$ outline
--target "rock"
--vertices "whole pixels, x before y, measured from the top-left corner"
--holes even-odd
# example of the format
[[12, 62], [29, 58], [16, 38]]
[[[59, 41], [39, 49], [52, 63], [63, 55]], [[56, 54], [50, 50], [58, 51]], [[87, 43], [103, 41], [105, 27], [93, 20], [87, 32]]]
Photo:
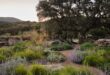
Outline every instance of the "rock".
[[61, 43], [61, 41], [57, 40], [53, 40], [55, 41], [48, 41], [48, 45], [50, 46], [55, 45], [57, 45]]
[[95, 41], [95, 44], [99, 46], [110, 46], [110, 39], [97, 39], [99, 40]]

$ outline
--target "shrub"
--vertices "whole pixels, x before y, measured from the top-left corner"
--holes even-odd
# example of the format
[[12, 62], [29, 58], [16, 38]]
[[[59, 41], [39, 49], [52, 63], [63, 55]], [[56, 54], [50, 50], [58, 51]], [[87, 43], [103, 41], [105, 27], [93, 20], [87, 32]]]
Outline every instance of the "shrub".
[[104, 56], [108, 63], [109, 62], [110, 64], [110, 51], [106, 51], [104, 55]]
[[92, 75], [88, 69], [84, 68], [78, 68], [70, 66], [69, 66], [67, 67], [66, 67], [60, 70], [58, 75]]
[[83, 51], [79, 50], [76, 50], [73, 55], [73, 62], [77, 63], [78, 64], [82, 64], [85, 59], [85, 57], [90, 56], [94, 55], [92, 56], [96, 55], [101, 56], [104, 54], [104, 51], [102, 50], [97, 51], [93, 50], [87, 50]]
[[13, 51], [17, 52], [15, 51], [21, 51], [25, 49], [26, 49], [25, 42], [18, 42], [20, 43], [16, 43], [13, 47]]
[[39, 59], [43, 58], [43, 53], [40, 51], [28, 50], [24, 50], [26, 51], [18, 52], [15, 54], [15, 57], [19, 57], [26, 58], [27, 61], [30, 61], [35, 59]]
[[95, 66], [100, 66], [106, 62], [106, 61], [103, 56], [93, 55], [89, 55], [91, 56], [86, 56], [83, 63], [86, 65]]
[[15, 70], [15, 74], [13, 75], [27, 75], [28, 73], [26, 67], [24, 65], [20, 65], [16, 67]]
[[62, 43], [60, 44], [56, 44], [51, 46], [51, 50], [59, 51], [63, 50], [67, 50], [72, 49], [72, 46], [70, 44], [66, 43]]
[[90, 29], [89, 34], [93, 35], [92, 36], [92, 38], [98, 39], [99, 38], [103, 38], [107, 37], [107, 33], [108, 35], [107, 31], [109, 31], [105, 28], [95, 28], [91, 30]]
[[38, 45], [32, 48], [35, 48], [32, 50], [44, 50], [44, 47], [42, 45]]
[[0, 63], [4, 62], [6, 59], [7, 58], [3, 55], [0, 55]]
[[99, 47], [99, 49], [104, 49], [102, 50], [110, 51], [110, 47]]
[[14, 69], [21, 64], [25, 64], [26, 63], [25, 59], [17, 58], [19, 59], [13, 59], [1, 64], [0, 65], [0, 75], [13, 75], [14, 73]]
[[61, 54], [56, 52], [52, 52], [47, 56], [47, 60], [49, 60], [51, 62], [64, 62], [65, 61], [65, 57]]
[[92, 43], [88, 42], [81, 44], [80, 49], [83, 50], [87, 50], [92, 49], [96, 46]]
[[44, 55], [47, 56], [52, 52], [49, 48], [45, 48], [44, 51]]
[[71, 45], [67, 43], [63, 43], [63, 48], [64, 50], [71, 49], [72, 49], [72, 45]]
[[3, 47], [1, 48], [0, 49], [0, 54], [1, 54], [7, 57], [7, 58], [13, 55], [13, 52], [10, 47]]
[[95, 51], [97, 53], [94, 53], [98, 56], [103, 56], [107, 53], [106, 52], [105, 50], [100, 50], [102, 49]]
[[106, 75], [110, 75], [110, 66], [109, 68], [110, 64], [110, 63], [106, 63], [101, 66], [99, 66], [99, 70], [100, 69], [104, 71]]
[[59, 75], [77, 75], [78, 71], [72, 67], [65, 67], [65, 68], [61, 70]]
[[78, 64], [82, 64], [83, 61], [86, 55], [87, 57], [88, 53], [84, 51], [76, 51], [75, 53], [74, 51], [74, 56], [71, 58], [73, 58], [73, 62]]
[[48, 72], [44, 66], [40, 65], [32, 65], [31, 67], [31, 71], [32, 75], [48, 75]]

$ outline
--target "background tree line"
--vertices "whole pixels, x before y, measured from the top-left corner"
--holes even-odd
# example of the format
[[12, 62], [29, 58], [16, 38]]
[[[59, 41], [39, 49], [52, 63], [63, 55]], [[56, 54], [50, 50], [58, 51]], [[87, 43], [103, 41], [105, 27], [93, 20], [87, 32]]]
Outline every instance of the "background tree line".
[[34, 29], [38, 29], [36, 28], [40, 26], [39, 25], [38, 22], [36, 25], [36, 22], [23, 21], [25, 22], [21, 21], [23, 22], [9, 22], [11, 23], [7, 22], [0, 22], [0, 35], [3, 35], [8, 33], [12, 35], [16, 35], [20, 33], [22, 34], [23, 32], [30, 31]]

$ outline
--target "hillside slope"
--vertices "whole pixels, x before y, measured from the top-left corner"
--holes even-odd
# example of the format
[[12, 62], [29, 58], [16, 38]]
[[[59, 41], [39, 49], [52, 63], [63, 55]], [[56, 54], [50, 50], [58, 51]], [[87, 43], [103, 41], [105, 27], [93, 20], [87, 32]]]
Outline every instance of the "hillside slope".
[[0, 22], [21, 22], [22, 20], [12, 17], [0, 17]]

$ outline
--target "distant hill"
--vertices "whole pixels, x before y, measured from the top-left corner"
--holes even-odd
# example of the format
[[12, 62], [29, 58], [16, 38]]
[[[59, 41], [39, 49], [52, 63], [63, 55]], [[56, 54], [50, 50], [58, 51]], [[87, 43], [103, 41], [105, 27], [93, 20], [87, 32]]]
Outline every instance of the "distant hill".
[[0, 17], [0, 22], [21, 22], [22, 20], [12, 17]]
[[30, 31], [34, 29], [36, 29], [37, 24], [39, 27], [39, 24], [35, 22], [26, 21], [16, 22], [1, 22], [0, 20], [0, 35], [4, 35], [8, 33], [12, 35], [17, 35], [17, 34], [25, 32]]

